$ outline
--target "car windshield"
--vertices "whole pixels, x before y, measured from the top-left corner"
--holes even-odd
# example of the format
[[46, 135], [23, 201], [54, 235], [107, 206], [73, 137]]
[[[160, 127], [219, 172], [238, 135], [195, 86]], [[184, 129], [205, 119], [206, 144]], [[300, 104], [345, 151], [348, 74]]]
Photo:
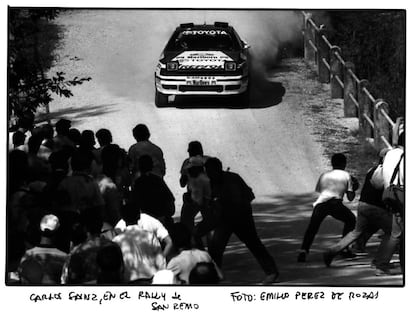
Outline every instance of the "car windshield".
[[184, 49], [185, 50], [234, 50], [234, 43], [232, 37], [228, 33], [224, 31], [206, 30], [193, 31], [184, 31], [180, 33], [172, 44], [171, 49], [180, 50]]

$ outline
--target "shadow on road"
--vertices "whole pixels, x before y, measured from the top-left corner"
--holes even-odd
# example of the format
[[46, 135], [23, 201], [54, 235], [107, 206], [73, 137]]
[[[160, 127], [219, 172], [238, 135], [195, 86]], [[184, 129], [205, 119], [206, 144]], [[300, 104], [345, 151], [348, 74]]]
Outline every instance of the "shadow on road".
[[[367, 245], [368, 254], [359, 256], [353, 259], [335, 259], [330, 268], [326, 268], [322, 259], [322, 253], [327, 247], [341, 238], [343, 224], [331, 217], [327, 217], [322, 224], [312, 246], [307, 263], [297, 263], [297, 254], [299, 249], [312, 212], [312, 204], [315, 199], [315, 193], [305, 193], [290, 195], [277, 195], [263, 198], [267, 201], [263, 203], [253, 203], [253, 208], [256, 226], [260, 238], [275, 259], [280, 271], [280, 285], [299, 285], [332, 286], [358, 285], [363, 286], [389, 285], [402, 286], [402, 277], [398, 267], [396, 275], [377, 277], [370, 265], [372, 259], [380, 242], [376, 234]], [[248, 249], [233, 235], [226, 249], [223, 264], [223, 271], [225, 275], [224, 284], [240, 284], [249, 285], [258, 283], [263, 279], [264, 273]]]
[[46, 121], [48, 117], [51, 121], [56, 121], [62, 118], [68, 119], [72, 121], [72, 125], [79, 121], [83, 121], [86, 119], [93, 117], [98, 117], [104, 114], [115, 111], [115, 109], [111, 109], [118, 104], [104, 104], [100, 105], [87, 105], [80, 107], [70, 107], [56, 111], [52, 112], [48, 115], [45, 113], [39, 115], [36, 119], [36, 123], [40, 123]]

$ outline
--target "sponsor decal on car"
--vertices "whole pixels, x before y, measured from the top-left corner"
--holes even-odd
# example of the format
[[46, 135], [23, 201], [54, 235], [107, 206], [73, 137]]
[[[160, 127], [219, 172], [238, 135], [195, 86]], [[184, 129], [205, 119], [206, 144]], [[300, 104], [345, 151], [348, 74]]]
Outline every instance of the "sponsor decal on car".
[[224, 65], [225, 61], [233, 61], [230, 57], [224, 53], [220, 51], [205, 52], [203, 51], [189, 51], [181, 53], [172, 60], [179, 63], [178, 69], [183, 69], [181, 70], [190, 69], [207, 69], [211, 70], [220, 69], [224, 69]]
[[223, 30], [187, 30], [182, 32], [183, 35], [208, 35], [212, 36], [219, 35], [225, 35], [229, 34], [225, 31]]
[[223, 69], [224, 67], [224, 65], [180, 65], [179, 64], [178, 69], [184, 70], [189, 69], [207, 69], [212, 70]]

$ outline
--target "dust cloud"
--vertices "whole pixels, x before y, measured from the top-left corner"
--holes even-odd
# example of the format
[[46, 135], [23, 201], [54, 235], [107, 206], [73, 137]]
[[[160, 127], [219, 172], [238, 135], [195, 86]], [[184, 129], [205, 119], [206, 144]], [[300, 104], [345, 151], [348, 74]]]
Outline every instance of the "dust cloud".
[[255, 71], [265, 74], [276, 65], [278, 56], [282, 47], [286, 46], [298, 46], [302, 38], [302, 14], [298, 11], [252, 10], [221, 10], [215, 11], [208, 10], [204, 11], [172, 11], [169, 16], [163, 27], [169, 26], [170, 32], [181, 23], [189, 22], [200, 23], [213, 23], [217, 21], [227, 22], [234, 27], [241, 37], [251, 46], [250, 51], [252, 59], [252, 66]]

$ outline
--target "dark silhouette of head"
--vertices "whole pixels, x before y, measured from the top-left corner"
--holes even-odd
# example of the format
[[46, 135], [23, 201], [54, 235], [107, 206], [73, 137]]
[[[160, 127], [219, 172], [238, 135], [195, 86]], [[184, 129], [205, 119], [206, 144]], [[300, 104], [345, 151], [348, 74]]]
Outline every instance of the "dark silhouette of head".
[[31, 154], [37, 154], [40, 148], [42, 142], [42, 138], [38, 136], [32, 136], [29, 138], [28, 145], [28, 152]]
[[91, 151], [81, 150], [75, 150], [72, 155], [71, 160], [71, 166], [73, 171], [80, 172], [84, 172], [89, 173], [91, 170], [91, 166], [94, 159], [94, 157]]
[[107, 129], [99, 129], [96, 133], [96, 137], [100, 146], [102, 147], [108, 145], [112, 143], [112, 136], [111, 132]]
[[335, 169], [339, 169], [343, 170], [345, 169], [347, 164], [347, 160], [345, 155], [341, 153], [336, 153], [332, 156], [331, 161], [332, 167]]
[[217, 271], [214, 264], [213, 263], [205, 262], [199, 262], [191, 271], [189, 277], [189, 283], [195, 285], [203, 285], [218, 284], [220, 279], [219, 278]]
[[222, 175], [223, 171], [222, 169], [222, 165], [221, 161], [217, 158], [212, 157], [207, 160], [205, 164], [205, 168], [207, 176], [209, 177], [212, 182], [214, 182], [220, 179]]
[[133, 135], [137, 142], [143, 141], [147, 141], [149, 139], [150, 135], [150, 133], [148, 127], [144, 124], [139, 124], [135, 126], [132, 132], [133, 132]]
[[95, 140], [95, 136], [93, 131], [91, 130], [84, 130], [83, 132], [82, 130], [80, 145], [82, 148], [89, 149], [93, 149], [95, 144], [96, 144]]
[[81, 141], [81, 133], [78, 129], [74, 128], [71, 128], [68, 133], [68, 137], [75, 145], [76, 146], [80, 145]]
[[75, 246], [79, 245], [83, 243], [87, 240], [87, 233], [84, 224], [79, 220], [81, 219], [77, 219], [72, 225], [71, 228], [71, 232], [70, 239], [74, 247]]
[[118, 169], [122, 166], [124, 158], [124, 151], [116, 144], [107, 144], [102, 150], [101, 156], [102, 164], [102, 172], [107, 176], [113, 179], [115, 179]]
[[29, 112], [25, 112], [20, 118], [19, 116], [18, 124], [19, 128], [25, 131], [31, 130], [33, 128], [34, 122], [34, 115], [31, 111]]
[[130, 203], [128, 203], [122, 207], [121, 210], [121, 216], [122, 218], [125, 222], [127, 226], [129, 225], [133, 225], [137, 224], [137, 223], [140, 218], [140, 213], [139, 209], [134, 206], [134, 204]]
[[61, 135], [65, 135], [67, 136], [69, 132], [69, 130], [71, 126], [71, 121], [66, 119], [61, 119], [59, 120], [58, 120], [55, 126], [56, 132], [57, 134]]
[[83, 225], [85, 229], [90, 235], [95, 236], [100, 234], [102, 229], [103, 223], [103, 216], [100, 208], [98, 207], [91, 207], [93, 208], [89, 208], [82, 210], [81, 209], [80, 218], [81, 224]]
[[199, 155], [203, 156], [203, 149], [201, 143], [198, 141], [193, 141], [188, 144], [188, 152], [190, 157], [194, 156]]
[[53, 126], [50, 124], [45, 124], [41, 126], [41, 133], [42, 133], [44, 138], [47, 139], [52, 139], [54, 135], [54, 133]]
[[144, 174], [149, 172], [152, 171], [153, 167], [153, 161], [150, 155], [143, 155], [139, 157], [138, 162], [138, 167], [141, 174]]
[[34, 258], [29, 258], [21, 263], [19, 267], [19, 273], [20, 283], [25, 285], [29, 285], [33, 284], [35, 285], [42, 284], [44, 275], [44, 271], [42, 265]]
[[184, 249], [190, 249], [191, 247], [191, 233], [187, 227], [187, 226], [180, 222], [178, 222], [173, 224], [169, 230], [170, 235], [174, 246], [177, 250]]
[[102, 246], [98, 251], [96, 260], [98, 268], [98, 277], [97, 284], [119, 284], [122, 282], [124, 267], [123, 255], [121, 250], [119, 246], [115, 243], [110, 243], [110, 244]]
[[24, 144], [26, 137], [26, 136], [22, 131], [18, 130], [17, 131], [13, 133], [12, 142], [14, 147], [17, 147]]

